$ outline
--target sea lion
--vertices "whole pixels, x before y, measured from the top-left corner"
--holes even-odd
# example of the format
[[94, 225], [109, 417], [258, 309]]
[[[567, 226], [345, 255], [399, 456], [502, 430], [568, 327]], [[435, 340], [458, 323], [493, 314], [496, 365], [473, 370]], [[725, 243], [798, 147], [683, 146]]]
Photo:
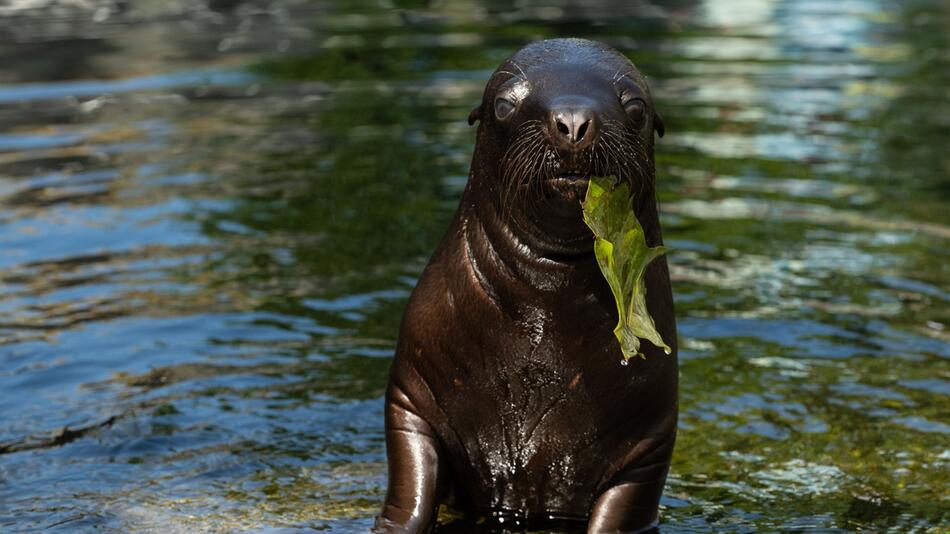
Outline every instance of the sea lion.
[[389, 473], [388, 494], [374, 532], [431, 532], [439, 504], [449, 497], [456, 510], [504, 524], [533, 525], [546, 522], [587, 523], [588, 532], [635, 532], [653, 527], [673, 448], [677, 421], [677, 368], [674, 312], [667, 263], [661, 257], [646, 270], [648, 308], [662, 337], [674, 351], [669, 355], [644, 340], [644, 357], [624, 366], [613, 328], [618, 323], [616, 304], [593, 255], [593, 236], [583, 221], [580, 205], [590, 176], [614, 175], [631, 185], [633, 207], [651, 247], [662, 243], [654, 186], [653, 133], [663, 134], [663, 124], [654, 107], [645, 79], [625, 56], [603, 44], [581, 39], [558, 39], [532, 43], [503, 62], [488, 81], [481, 104], [469, 117], [470, 124], [479, 121], [470, 176], [455, 217], [418, 281], [405, 309], [384, 406]]

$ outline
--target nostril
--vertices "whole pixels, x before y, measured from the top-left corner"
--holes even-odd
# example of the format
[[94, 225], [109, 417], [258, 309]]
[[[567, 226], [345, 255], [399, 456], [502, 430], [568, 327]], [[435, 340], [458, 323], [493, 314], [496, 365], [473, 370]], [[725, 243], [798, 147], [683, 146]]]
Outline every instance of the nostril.
[[581, 106], [566, 106], [553, 109], [549, 118], [549, 134], [552, 140], [563, 148], [575, 151], [579, 150], [591, 142], [597, 131], [598, 127], [595, 116], [592, 110]]
[[579, 127], [575, 141], [576, 142], [583, 140], [586, 136], [587, 131], [590, 124], [590, 120], [586, 121]]

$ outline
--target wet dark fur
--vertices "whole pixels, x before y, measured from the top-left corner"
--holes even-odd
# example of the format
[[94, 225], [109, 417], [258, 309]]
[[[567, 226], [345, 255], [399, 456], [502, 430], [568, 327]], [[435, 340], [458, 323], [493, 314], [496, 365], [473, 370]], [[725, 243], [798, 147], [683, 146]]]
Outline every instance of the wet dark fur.
[[[633, 206], [652, 247], [662, 243], [654, 190], [653, 131], [663, 131], [644, 80], [627, 59], [603, 44], [580, 40], [554, 40], [529, 45], [504, 62], [488, 82], [482, 104], [470, 117], [480, 121], [469, 181], [452, 224], [433, 255], [407, 305], [386, 398], [386, 429], [390, 479], [386, 502], [376, 522], [376, 532], [430, 532], [440, 503], [450, 498], [454, 507], [474, 517], [495, 517], [535, 525], [552, 519], [587, 524], [588, 532], [634, 532], [653, 525], [675, 440], [677, 372], [675, 323], [666, 259], [655, 260], [646, 273], [648, 307], [663, 338], [674, 348], [671, 356], [644, 341], [645, 358], [622, 367], [619, 345], [611, 332], [617, 321], [615, 301], [593, 258], [593, 237], [583, 223], [579, 203], [587, 184], [577, 176], [614, 175], [630, 184], [634, 193]], [[502, 117], [496, 96], [519, 95], [511, 116]], [[643, 106], [626, 109], [619, 99], [633, 93]]]

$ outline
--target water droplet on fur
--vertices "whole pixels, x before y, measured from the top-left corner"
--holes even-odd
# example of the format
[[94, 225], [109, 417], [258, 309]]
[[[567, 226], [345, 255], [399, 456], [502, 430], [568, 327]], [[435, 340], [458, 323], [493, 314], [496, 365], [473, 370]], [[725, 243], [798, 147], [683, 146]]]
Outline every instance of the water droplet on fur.
[[620, 363], [623, 366], [628, 366], [629, 364], [629, 360], [625, 359], [622, 359]]
[[665, 355], [670, 355], [672, 351], [671, 350], [669, 347], [664, 348]]

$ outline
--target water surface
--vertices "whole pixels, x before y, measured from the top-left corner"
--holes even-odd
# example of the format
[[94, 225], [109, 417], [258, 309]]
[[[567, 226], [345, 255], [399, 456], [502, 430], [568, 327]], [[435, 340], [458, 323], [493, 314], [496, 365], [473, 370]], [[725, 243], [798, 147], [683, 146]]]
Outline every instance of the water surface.
[[657, 151], [659, 193], [674, 282], [681, 339], [681, 426], [660, 525], [666, 532], [849, 531], [939, 532], [950, 526], [950, 198], [950, 63], [950, 10], [945, 2], [770, 0], [557, 3], [425, 2], [36, 0], [0, 3], [0, 530], [4, 532], [318, 530], [343, 533], [363, 531], [381, 503], [386, 479], [381, 399], [404, 301], [455, 210], [471, 157], [474, 131], [464, 122], [492, 69], [516, 48], [539, 38], [574, 35], [601, 39], [626, 52], [649, 77], [668, 129]]

